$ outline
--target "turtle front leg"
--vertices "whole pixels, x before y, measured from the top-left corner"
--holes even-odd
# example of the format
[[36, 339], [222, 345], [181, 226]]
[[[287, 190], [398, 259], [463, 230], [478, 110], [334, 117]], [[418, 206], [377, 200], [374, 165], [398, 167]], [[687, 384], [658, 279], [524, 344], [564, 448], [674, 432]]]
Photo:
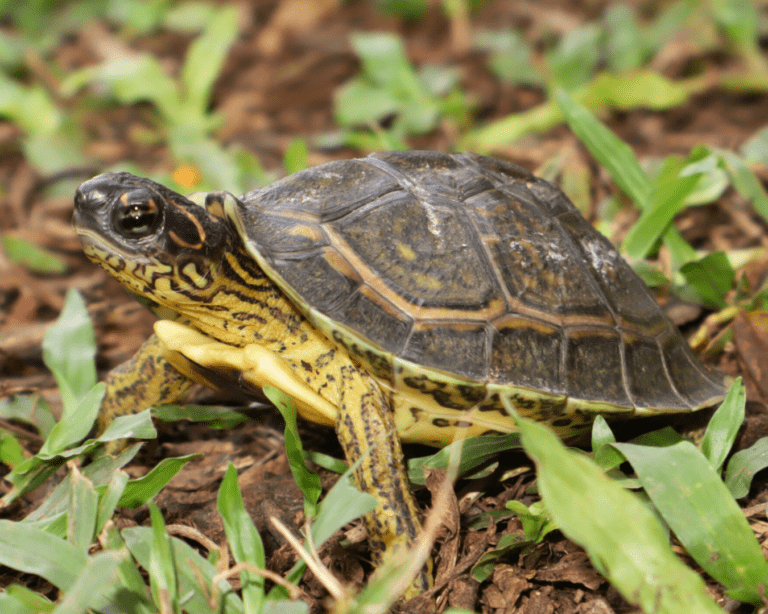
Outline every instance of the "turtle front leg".
[[[354, 475], [358, 489], [374, 496], [380, 502], [377, 508], [365, 516], [374, 563], [377, 567], [387, 559], [400, 555], [405, 557], [406, 551], [421, 532], [418, 508], [409, 487], [402, 450], [388, 399], [377, 382], [369, 375], [351, 366], [342, 370], [341, 396], [336, 427], [337, 435], [350, 465], [360, 461]], [[405, 598], [412, 598], [429, 588], [432, 581], [430, 560], [405, 593]]]
[[[300, 414], [316, 423], [335, 424], [337, 434], [350, 465], [360, 460], [354, 476], [358, 489], [374, 496], [380, 505], [365, 518], [375, 565], [379, 565], [385, 560], [404, 552], [421, 532], [418, 509], [409, 488], [400, 442], [389, 401], [375, 380], [350, 362], [340, 366], [334, 381], [338, 382], [338, 402], [332, 403], [306, 382], [285, 357], [256, 344], [250, 344], [240, 348], [221, 343], [185, 325], [171, 321], [159, 321], [154, 325], [169, 358], [177, 369], [198, 381], [216, 387], [218, 379], [233, 381], [244, 391], [272, 385], [293, 398]], [[428, 563], [404, 595], [411, 598], [429, 588], [431, 581], [431, 562]]]
[[139, 349], [133, 357], [109, 372], [105, 380], [106, 391], [97, 422], [97, 429], [100, 434], [116, 417], [141, 412], [153, 405], [173, 403], [177, 402], [185, 397], [193, 382], [173, 367], [166, 357], [165, 345], [153, 334]]

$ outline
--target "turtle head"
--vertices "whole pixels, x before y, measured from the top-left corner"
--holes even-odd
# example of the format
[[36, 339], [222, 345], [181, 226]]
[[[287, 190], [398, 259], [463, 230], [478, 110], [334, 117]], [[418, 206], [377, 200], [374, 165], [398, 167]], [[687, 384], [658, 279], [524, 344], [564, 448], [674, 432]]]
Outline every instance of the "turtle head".
[[[82, 184], [76, 192], [74, 222], [86, 255], [114, 276], [132, 291], [162, 304], [175, 302], [159, 296], [163, 288], [178, 287], [185, 279], [189, 285], [199, 287], [215, 276], [215, 269], [225, 251], [232, 248], [232, 242], [238, 240], [231, 222], [213, 208], [209, 209], [151, 180], [121, 172], [102, 174]], [[221, 198], [220, 193], [213, 193], [211, 201], [218, 202]], [[163, 278], [171, 283], [162, 283]]]

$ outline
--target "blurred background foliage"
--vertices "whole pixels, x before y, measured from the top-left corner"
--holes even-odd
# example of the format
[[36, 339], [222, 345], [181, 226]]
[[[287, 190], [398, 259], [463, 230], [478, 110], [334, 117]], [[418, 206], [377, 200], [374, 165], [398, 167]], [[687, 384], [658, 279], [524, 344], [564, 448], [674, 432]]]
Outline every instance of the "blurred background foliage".
[[[558, 183], [596, 227], [617, 242], [636, 270], [673, 306], [688, 309], [676, 322], [703, 324], [691, 342], [716, 356], [735, 344], [728, 357], [744, 371], [763, 363], [768, 347], [742, 341], [768, 338], [767, 227], [768, 215], [768, 0], [654, 0], [515, 3], [502, 0], [279, 0], [224, 2], [149, 0], [0, 1], [0, 267], [17, 285], [0, 296], [29, 297], [35, 319], [51, 320], [53, 307], [63, 308], [66, 281], [88, 286], [78, 275], [87, 269], [69, 223], [74, 187], [89, 176], [108, 170], [126, 170], [153, 178], [181, 192], [218, 189], [241, 193], [320, 162], [386, 149], [469, 150], [513, 160]], [[748, 528], [734, 542], [753, 563], [745, 564], [716, 531], [717, 523], [737, 526], [732, 496], [746, 497], [751, 477], [768, 463], [768, 445], [757, 443], [727, 467], [725, 485], [716, 475], [707, 488], [726, 499], [714, 530], [697, 538], [731, 566], [706, 570], [737, 597], [757, 604], [764, 571]], [[106, 442], [80, 444], [91, 423], [66, 429], [78, 399], [68, 398], [61, 422], [37, 401], [2, 407], [1, 416], [31, 422], [46, 439], [44, 460], [28, 456], [12, 436], [0, 429], [0, 460], [17, 471], [15, 497], [50, 476], [61, 464]], [[113, 483], [89, 490], [75, 472], [66, 486], [86, 500], [80, 526], [71, 524], [69, 542], [51, 542], [61, 560], [68, 557], [94, 572], [118, 569], [118, 558], [86, 559], [86, 551], [116, 505], [146, 504], [170, 477], [158, 468], [141, 497], [132, 481], [125, 496]], [[524, 539], [512, 533], [472, 571], [476, 580], [490, 578], [494, 563], [511, 550], [537, 544], [554, 525], [547, 509], [519, 504], [514, 513], [526, 519]], [[52, 346], [95, 353], [92, 328], [76, 343], [66, 336], [48, 342], [46, 361], [56, 373], [71, 364], [69, 356], [50, 357]], [[66, 508], [78, 500], [63, 489], [48, 504], [56, 520], [31, 519], [60, 537], [66, 535]], [[714, 447], [712, 464], [719, 473], [743, 417], [743, 400], [722, 429], [731, 433]], [[137, 532], [126, 538], [138, 558], [151, 541], [167, 559], [157, 569], [171, 569], [169, 552], [157, 536]], [[613, 434], [602, 431], [593, 440], [595, 455], [613, 478], [619, 461], [607, 451]], [[82, 321], [85, 307], [68, 294], [64, 313]], [[95, 370], [90, 354], [81, 394], [94, 390]], [[0, 547], [19, 541], [10, 524], [0, 527]], [[685, 474], [690, 483], [703, 479], [694, 459]], [[151, 430], [148, 419], [125, 430], [136, 435]], [[108, 465], [115, 476], [136, 450]], [[138, 595], [145, 585], [133, 568], [130, 584]], [[96, 482], [101, 467], [93, 462], [85, 475]], [[72, 589], [77, 578], [65, 576], [57, 586]], [[17, 589], [18, 601], [38, 599]], [[239, 510], [240, 502], [230, 493], [229, 508]], [[153, 611], [147, 594], [141, 611]], [[204, 569], [209, 579], [216, 573], [211, 563]], [[84, 576], [93, 587], [99, 576]], [[39, 611], [55, 611], [49, 601]]]

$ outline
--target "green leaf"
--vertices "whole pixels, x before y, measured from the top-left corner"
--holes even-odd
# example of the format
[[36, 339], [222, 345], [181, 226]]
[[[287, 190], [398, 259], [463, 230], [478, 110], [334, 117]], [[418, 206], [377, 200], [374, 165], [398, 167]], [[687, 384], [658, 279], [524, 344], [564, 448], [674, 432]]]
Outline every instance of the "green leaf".
[[[192, 35], [204, 30], [206, 26], [215, 16], [218, 11], [217, 5], [203, 0], [196, 0], [179, 4], [170, 4], [167, 9], [164, 15], [163, 23], [166, 28], [172, 31], [186, 33]], [[140, 4], [145, 0], [138, 0]]]
[[0, 73], [0, 115], [10, 119], [22, 128], [30, 135], [39, 134], [52, 134], [61, 128], [64, 116], [43, 86], [37, 85], [26, 87]]
[[736, 452], [728, 462], [725, 479], [726, 485], [734, 498], [741, 498], [748, 495], [753, 477], [760, 471], [768, 467], [768, 437], [760, 439], [747, 449]]
[[[108, 455], [97, 458], [82, 469], [83, 475], [87, 478], [97, 487], [103, 486], [109, 483], [113, 478], [114, 473], [127, 464], [133, 459], [141, 446], [141, 444], [136, 444], [124, 450], [115, 457]], [[37, 509], [32, 512], [25, 518], [23, 522], [50, 522], [65, 514], [69, 503], [70, 484], [72, 477], [69, 473], [64, 479], [46, 498]]]
[[629, 6], [622, 4], [608, 7], [605, 13], [607, 58], [609, 65], [614, 72], [623, 72], [641, 67], [646, 59], [647, 53], [634, 12]]
[[544, 506], [542, 501], [538, 501], [529, 507], [518, 501], [513, 500], [507, 502], [506, 508], [513, 512], [520, 519], [523, 529], [525, 539], [533, 543], [540, 543], [548, 533], [558, 528], [556, 524], [550, 516], [549, 512]]
[[701, 304], [712, 307], [721, 308], [727, 307], [726, 294], [731, 290], [735, 277], [735, 272], [725, 252], [715, 252], [705, 256], [697, 261], [685, 263], [679, 270], [687, 282], [686, 292], [691, 292]]
[[22, 238], [5, 235], [0, 238], [3, 248], [9, 260], [25, 267], [34, 272], [44, 274], [57, 274], [64, 273], [67, 269], [67, 265], [65, 261], [56, 256], [51, 252], [36, 245]]
[[59, 458], [55, 463], [47, 462], [37, 456], [26, 459], [4, 478], [13, 484], [13, 488], [0, 499], [0, 505], [7, 505], [35, 489], [57, 471], [58, 467], [63, 463]]
[[426, 0], [377, 0], [377, 10], [394, 15], [406, 21], [415, 22], [420, 21], [426, 13], [427, 9], [427, 4]]
[[563, 113], [553, 101], [548, 101], [525, 111], [511, 115], [469, 132], [460, 139], [455, 149], [459, 151], [466, 150], [474, 151], [478, 153], [485, 153], [513, 142], [528, 134], [545, 131], [557, 125], [563, 121]]
[[236, 149], [223, 149], [218, 143], [211, 139], [202, 137], [196, 130], [191, 130], [187, 125], [175, 125], [171, 128], [169, 140], [174, 157], [178, 160], [189, 161], [195, 166], [200, 169], [207, 182], [211, 182], [215, 188], [219, 190], [223, 186], [236, 191], [242, 188], [240, 180], [241, 170]]
[[[118, 612], [131, 612], [131, 614], [157, 614], [158, 609], [153, 605], [149, 589], [126, 542], [117, 527], [113, 525], [108, 527], [103, 536], [103, 542], [106, 549], [119, 552], [122, 556], [118, 569], [120, 588], [111, 601], [113, 606]], [[147, 536], [146, 559], [142, 565], [144, 569], [148, 569], [148, 563], [151, 539], [151, 528], [141, 528]]]
[[480, 557], [475, 565], [470, 572], [473, 578], [479, 582], [483, 582], [492, 575], [496, 565], [501, 558], [513, 551], [529, 546], [532, 542], [526, 539], [520, 532], [515, 533], [506, 533], [500, 538], [493, 550], [487, 551]]
[[759, 19], [755, 5], [747, 0], [712, 0], [711, 5], [712, 15], [720, 27], [724, 30], [731, 42], [737, 46], [757, 49], [758, 25]]
[[43, 360], [54, 376], [60, 389], [64, 408], [62, 419], [66, 419], [68, 415], [75, 411], [82, 400], [96, 384], [97, 379], [94, 359], [96, 352], [95, 333], [84, 302], [78, 291], [71, 289], [67, 292], [64, 307], [56, 323], [47, 330], [43, 342]]
[[118, 505], [127, 508], [137, 508], [149, 502], [183, 467], [187, 462], [201, 457], [200, 453], [174, 458], [165, 458], [146, 475], [128, 483]]
[[107, 22], [113, 24], [120, 24], [125, 30], [146, 35], [150, 34], [158, 28], [163, 20], [169, 6], [168, 0], [123, 0], [119, 2], [108, 2], [106, 8], [106, 15], [98, 15], [98, 17], [106, 17]]
[[[637, 497], [614, 483], [586, 456], [568, 450], [546, 426], [517, 417], [525, 452], [535, 461], [542, 499], [563, 533], [585, 548], [593, 564], [627, 600], [640, 606], [644, 611], [664, 614], [720, 612], [699, 576], [684, 565], [669, 549], [665, 532], [656, 518]], [[514, 407], [505, 403], [507, 410], [514, 414]]]
[[59, 454], [85, 438], [92, 428], [98, 416], [101, 403], [106, 391], [105, 383], [98, 383], [82, 398], [76, 409], [63, 416], [61, 421], [56, 424], [41, 448], [38, 454], [42, 456]]
[[76, 166], [90, 163], [96, 165], [83, 152], [83, 145], [81, 141], [82, 133], [73, 125], [65, 123], [57, 133], [31, 134], [22, 142], [22, 150], [25, 157], [41, 174], [50, 175], [62, 173]]
[[475, 36], [475, 42], [478, 47], [489, 51], [488, 62], [491, 69], [500, 80], [512, 83], [539, 85], [543, 82], [542, 76], [534, 69], [531, 59], [532, 55], [530, 47], [520, 34], [512, 30], [486, 31], [481, 30]]
[[651, 181], [641, 167], [630, 147], [616, 136], [600, 122], [583, 106], [579, 104], [564, 90], [558, 89], [555, 94], [556, 99], [569, 126], [600, 164], [606, 168], [614, 181], [623, 192], [628, 195], [642, 211], [650, 197], [652, 186]]
[[[166, 405], [154, 406], [151, 410], [151, 416], [165, 422], [173, 422], [181, 420], [204, 423], [207, 427], [219, 429], [227, 429], [249, 421], [249, 417], [236, 409], [203, 405], [187, 404], [183, 405]], [[130, 435], [131, 438], [137, 435]]]
[[693, 12], [699, 7], [699, 3], [691, 0], [682, 0], [663, 6], [656, 7], [660, 10], [647, 33], [648, 47], [655, 52], [663, 48], [665, 44], [679, 34], [683, 28], [685, 23], [690, 17]]
[[349, 467], [345, 461], [320, 452], [310, 450], [305, 452], [307, 460], [323, 468], [340, 475], [346, 472]]
[[40, 576], [61, 590], [67, 592], [74, 586], [88, 559], [87, 554], [80, 548], [47, 532], [23, 523], [0, 519], [0, 563], [15, 570]]
[[98, 504], [97, 515], [97, 521], [94, 534], [98, 535], [112, 516], [116, 508], [129, 480], [128, 474], [123, 471], [118, 470], [113, 473], [112, 478], [100, 499]]
[[0, 417], [9, 420], [18, 420], [34, 426], [43, 437], [47, 438], [56, 423], [56, 418], [43, 398], [38, 396], [24, 395], [0, 400]]
[[768, 195], [760, 182], [746, 164], [743, 159], [734, 153], [726, 150], [716, 149], [715, 151], [720, 157], [737, 191], [745, 198], [750, 201], [755, 210], [764, 220], [768, 220]]
[[682, 237], [673, 224], [670, 225], [663, 234], [662, 241], [669, 251], [671, 255], [673, 270], [679, 270], [685, 263], [695, 261], [697, 257], [696, 251]]
[[696, 185], [701, 173], [693, 173], [685, 175], [681, 173], [685, 165], [683, 160], [671, 156], [666, 159], [662, 169], [652, 185], [652, 190], [642, 209], [640, 218], [630, 231], [625, 239], [623, 246], [629, 256], [638, 259], [642, 259], [646, 257], [660, 237], [667, 231], [675, 215], [681, 211], [686, 205], [686, 198]]
[[176, 561], [170, 543], [170, 538], [166, 532], [165, 522], [159, 509], [155, 504], [149, 502], [149, 508], [152, 525], [152, 544], [148, 569], [150, 585], [155, 603], [159, 605], [165, 603], [169, 604], [173, 612], [179, 611], [179, 589], [176, 576]]
[[519, 433], [511, 433], [506, 435], [495, 435], [471, 437], [452, 443], [429, 456], [409, 459], [408, 464], [409, 481], [418, 485], [425, 485], [424, 469], [446, 469], [454, 447], [461, 447], [460, 464], [458, 468], [458, 475], [462, 475], [498, 456], [502, 452], [521, 448]]
[[103, 551], [89, 557], [76, 582], [65, 594], [54, 611], [54, 614], [77, 614], [103, 608], [108, 604], [107, 599], [118, 590], [119, 575], [118, 570], [122, 557], [119, 552], [109, 551]]
[[765, 126], [749, 138], [743, 145], [741, 149], [744, 158], [747, 163], [761, 163], [768, 166], [768, 126]]
[[[204, 117], [207, 113], [207, 109], [215, 80], [219, 77], [225, 59], [238, 34], [238, 26], [237, 9], [233, 6], [224, 6], [214, 13], [203, 34], [195, 40], [189, 49], [181, 74], [181, 79], [185, 89], [184, 104], [189, 114], [186, 121], [194, 121], [198, 117]], [[176, 117], [175, 122], [184, 122], [183, 117]]]
[[264, 605], [264, 609], [262, 610], [262, 614], [310, 614], [309, 604], [300, 600], [296, 601], [282, 600], [277, 601], [267, 601]]
[[737, 378], [731, 386], [725, 399], [709, 421], [705, 434], [701, 443], [701, 451], [708, 460], [716, 472], [720, 473], [726, 458], [730, 452], [739, 430], [743, 423], [745, 416], [746, 394], [741, 378]]
[[95, 535], [98, 503], [98, 496], [91, 482], [81, 474], [79, 470], [74, 467], [71, 474], [70, 491], [70, 499], [67, 517], [67, 540], [87, 554]]
[[[396, 141], [408, 134], [422, 134], [434, 128], [443, 112], [440, 103], [440, 96], [429, 90], [444, 91], [447, 86], [449, 97], [455, 90], [452, 86], [456, 77], [452, 70], [425, 68], [419, 76], [409, 62], [401, 37], [390, 33], [354, 33], [349, 40], [361, 60], [362, 75], [350, 81], [336, 92], [335, 118], [341, 126], [351, 128], [362, 126], [369, 126], [375, 129], [380, 121], [391, 114], [395, 116], [391, 130]], [[361, 134], [348, 134], [346, 140], [360, 138]], [[385, 133], [384, 138], [391, 140], [393, 135]], [[450, 101], [451, 108], [455, 107], [455, 99]]]
[[23, 449], [17, 440], [10, 433], [0, 430], [0, 463], [11, 467], [12, 469], [17, 467], [23, 462], [25, 458]]
[[168, 122], [172, 122], [174, 117], [181, 112], [182, 107], [176, 83], [167, 74], [157, 58], [147, 52], [136, 55], [124, 56], [98, 65], [92, 66], [72, 72], [63, 80], [61, 88], [63, 95], [68, 97], [73, 95], [85, 85], [96, 82], [102, 83], [108, 86], [108, 90], [120, 103], [129, 104], [145, 101], [153, 103]]
[[407, 57], [402, 37], [392, 33], [378, 32], [357, 32], [350, 35], [350, 42], [356, 54], [361, 58], [363, 71], [370, 83], [394, 87], [400, 92], [417, 91], [419, 88], [415, 73]]
[[116, 417], [109, 425], [105, 431], [99, 436], [98, 441], [104, 443], [121, 439], [153, 439], [157, 437], [157, 432], [152, 423], [153, 410], [145, 410], [136, 414], [125, 415]]
[[761, 603], [762, 588], [768, 580], [768, 566], [752, 530], [740, 509], [707, 459], [689, 441], [681, 441], [673, 445], [660, 448], [652, 448], [626, 443], [612, 444], [624, 454], [635, 470], [646, 492], [667, 523], [688, 552], [707, 573], [725, 586], [730, 597], [755, 604]]
[[[587, 109], [597, 112], [606, 108], [616, 108], [624, 110], [640, 108], [666, 109], [681, 105], [693, 94], [710, 86], [706, 80], [698, 78], [683, 82], [674, 82], [653, 71], [647, 70], [617, 75], [601, 73], [586, 85], [571, 92], [571, 96]], [[483, 153], [511, 143], [529, 133], [546, 131], [562, 122], [567, 111], [563, 106], [564, 90], [556, 90], [555, 95], [558, 104], [551, 100], [520, 113], [513, 114], [484, 126], [465, 135], [456, 146], [457, 150], [465, 149]], [[572, 124], [572, 129], [587, 146], [592, 154], [610, 171], [614, 180], [640, 207], [641, 200], [636, 200], [636, 193], [630, 188], [639, 186], [623, 185], [622, 179], [631, 181], [633, 168], [628, 168], [628, 173], [622, 173], [623, 161], [602, 160], [590, 144], [590, 132], [588, 128], [583, 135]], [[599, 142], [604, 136], [603, 132], [610, 133], [604, 126], [594, 136]], [[634, 155], [625, 144], [626, 153]]]
[[601, 29], [595, 24], [587, 24], [582, 26], [566, 30], [557, 47], [546, 55], [546, 61], [555, 78], [557, 84], [567, 90], [571, 90], [586, 82], [594, 72], [600, 56], [599, 42], [602, 37]]
[[691, 95], [709, 87], [705, 79], [693, 79], [686, 81], [672, 81], [659, 72], [649, 69], [644, 69], [618, 75], [605, 72], [598, 75], [591, 81], [585, 94], [585, 104], [591, 108], [596, 109], [604, 106], [624, 110], [643, 108], [662, 110], [677, 107], [687, 102]]
[[288, 175], [298, 172], [307, 168], [309, 151], [306, 140], [299, 138], [294, 138], [289, 145], [284, 154], [284, 166]]
[[352, 479], [353, 467], [340, 477], [323, 500], [319, 513], [312, 523], [312, 533], [315, 545], [318, 548], [337, 531], [353, 520], [362, 516], [375, 509], [379, 502], [371, 495], [357, 490]]
[[[174, 560], [184, 562], [177, 568], [179, 593], [190, 598], [184, 602], [184, 607], [187, 612], [212, 612], [200, 585], [200, 578], [204, 579], [207, 594], [210, 594], [211, 581], [220, 571], [193, 548], [178, 538], [171, 538], [170, 542]], [[121, 533], [131, 553], [145, 570], [150, 568], [152, 530], [147, 527], [125, 528]], [[219, 602], [214, 611], [226, 614], [243, 614], [243, 604], [227, 580], [218, 580]]]
[[265, 386], [263, 390], [264, 394], [280, 411], [286, 423], [285, 434], [285, 446], [290, 468], [295, 481], [302, 492], [304, 499], [305, 514], [307, 518], [314, 518], [317, 514], [317, 503], [322, 492], [322, 484], [319, 476], [306, 465], [303, 447], [298, 432], [298, 428], [296, 420], [297, 413], [293, 399], [272, 386]]
[[371, 85], [361, 80], [357, 79], [348, 82], [335, 92], [335, 118], [339, 125], [349, 127], [365, 126], [376, 123], [382, 118], [397, 112], [401, 103], [400, 99], [392, 93]]
[[[26, 614], [46, 612], [52, 612], [57, 605], [43, 596], [23, 586], [17, 585], [10, 585], [4, 593], [0, 593], [0, 610], [5, 614], [14, 614], [17, 612], [22, 612]], [[12, 596], [12, 602], [4, 600], [6, 596]], [[21, 609], [12, 609], [21, 605], [25, 606]]]
[[[217, 508], [222, 518], [228, 542], [234, 558], [237, 563], [249, 563], [260, 569], [266, 569], [265, 554], [261, 538], [245, 508], [237, 480], [237, 469], [230, 463], [220, 488], [217, 503]], [[263, 606], [264, 598], [264, 577], [244, 570], [240, 575], [242, 586], [242, 596], [246, 612], [260, 612]]]

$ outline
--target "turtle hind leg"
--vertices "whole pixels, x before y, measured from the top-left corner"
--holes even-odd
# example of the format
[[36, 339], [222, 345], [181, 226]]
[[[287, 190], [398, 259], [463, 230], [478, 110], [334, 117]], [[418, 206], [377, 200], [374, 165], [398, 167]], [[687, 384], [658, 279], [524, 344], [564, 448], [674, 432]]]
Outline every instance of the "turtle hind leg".
[[[385, 560], [398, 555], [404, 556], [406, 551], [421, 532], [418, 508], [409, 487], [401, 445], [388, 400], [373, 377], [350, 366], [342, 370], [341, 396], [336, 431], [349, 463], [353, 464], [359, 461], [354, 477], [358, 489], [375, 497], [379, 503], [377, 508], [365, 516], [374, 563], [378, 567]], [[405, 598], [411, 598], [428, 589], [432, 583], [430, 559], [405, 594]]]

